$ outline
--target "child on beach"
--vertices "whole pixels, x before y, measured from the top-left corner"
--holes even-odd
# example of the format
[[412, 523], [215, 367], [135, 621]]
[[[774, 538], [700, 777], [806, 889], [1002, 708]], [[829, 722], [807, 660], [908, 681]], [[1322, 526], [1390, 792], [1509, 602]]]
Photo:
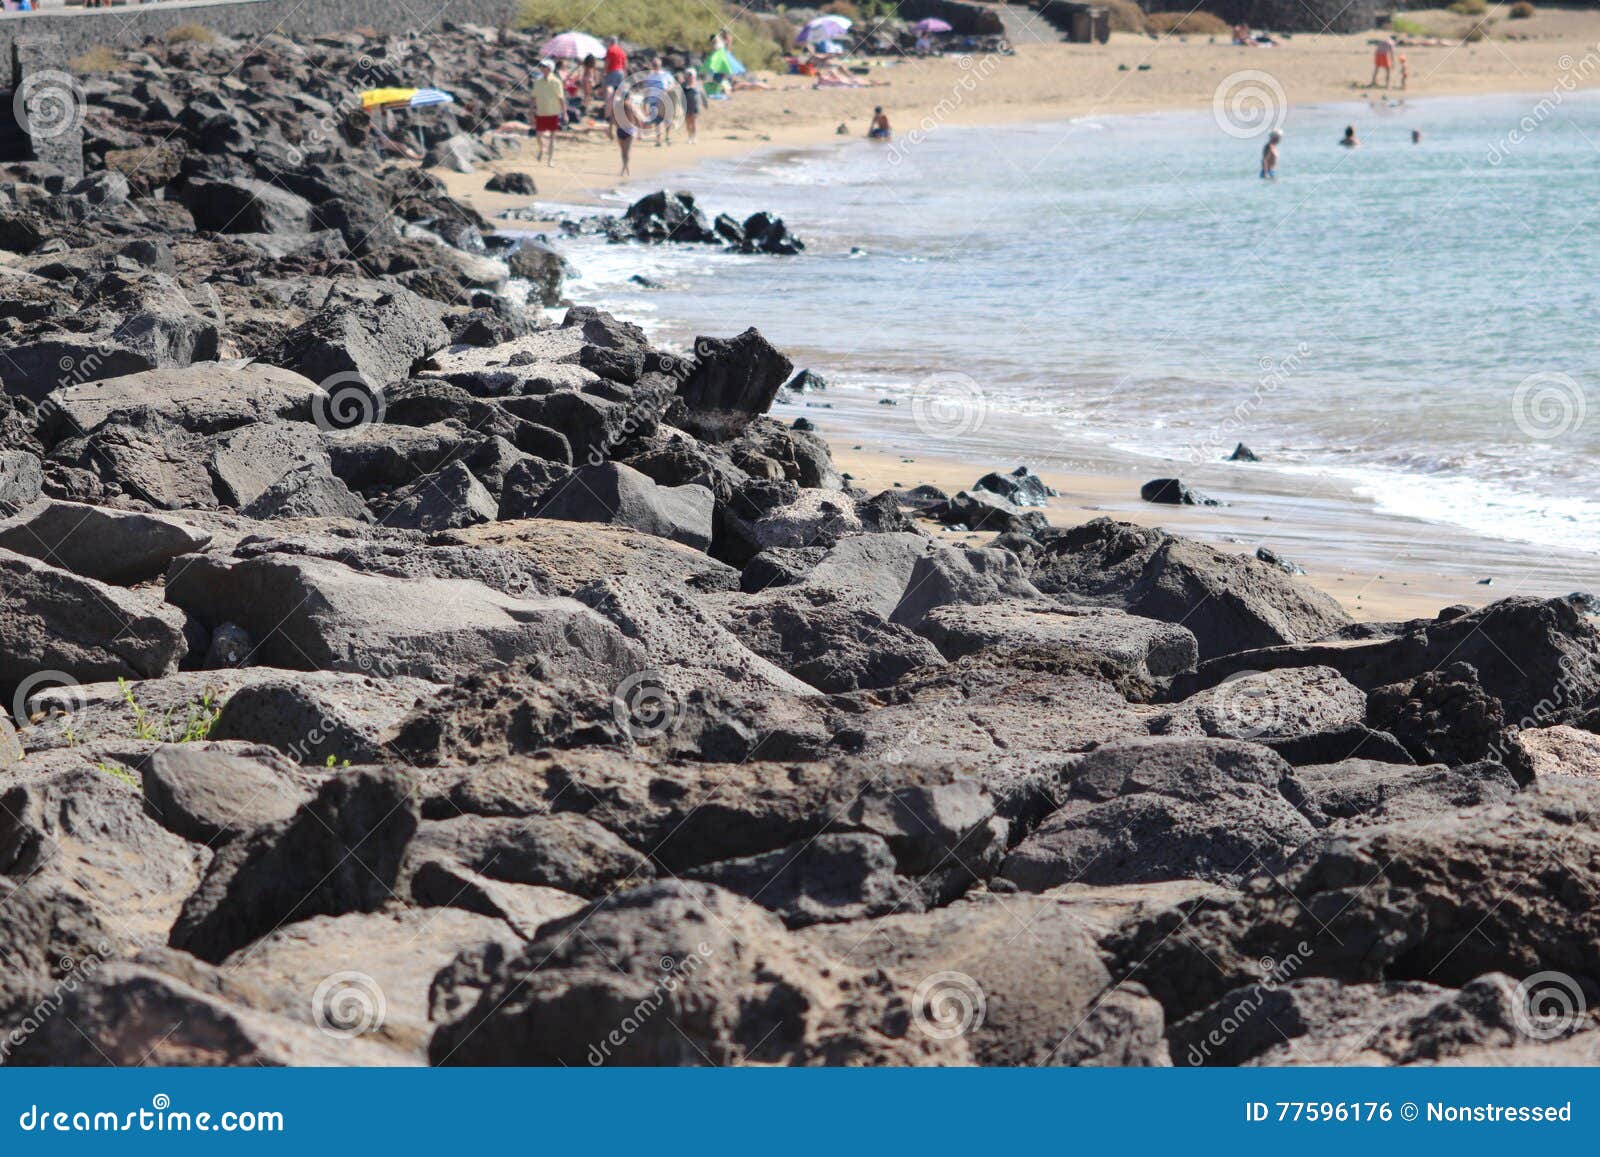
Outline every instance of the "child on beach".
[[874, 108], [874, 115], [867, 135], [869, 139], [888, 140], [892, 138], [892, 129], [888, 118], [882, 106]]
[[635, 124], [626, 106], [626, 94], [621, 92], [619, 100], [619, 88], [610, 88], [607, 92], [605, 110], [608, 134], [614, 136], [618, 144], [621, 160], [620, 177], [629, 177], [631, 150], [636, 132]]
[[1280, 131], [1274, 130], [1269, 135], [1267, 143], [1263, 149], [1260, 173], [1260, 179], [1275, 179], [1278, 159], [1278, 143], [1283, 139]]

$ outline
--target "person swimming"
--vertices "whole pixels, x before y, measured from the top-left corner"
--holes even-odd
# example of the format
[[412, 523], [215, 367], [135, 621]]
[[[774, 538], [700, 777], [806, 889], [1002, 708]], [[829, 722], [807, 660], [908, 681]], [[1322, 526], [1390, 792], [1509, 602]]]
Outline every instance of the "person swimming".
[[1360, 147], [1360, 143], [1357, 138], [1355, 126], [1349, 124], [1346, 129], [1343, 137], [1339, 142], [1342, 147], [1351, 148], [1355, 148]]
[[1260, 173], [1260, 179], [1275, 179], [1279, 155], [1277, 146], [1282, 141], [1282, 132], [1275, 130], [1269, 134], [1268, 140], [1263, 150]]

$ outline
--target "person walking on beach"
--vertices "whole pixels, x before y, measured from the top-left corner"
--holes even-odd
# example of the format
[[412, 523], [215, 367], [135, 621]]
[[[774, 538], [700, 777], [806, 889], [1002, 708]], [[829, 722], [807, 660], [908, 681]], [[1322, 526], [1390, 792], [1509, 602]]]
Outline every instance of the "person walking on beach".
[[679, 82], [664, 66], [660, 57], [651, 59], [643, 84], [648, 119], [654, 122], [656, 131], [655, 146], [671, 145], [671, 130], [678, 111], [672, 90]]
[[627, 94], [619, 89], [608, 89], [605, 111], [609, 135], [613, 136], [618, 144], [621, 160], [620, 177], [631, 176], [630, 163], [631, 151], [636, 133], [636, 125], [628, 105]]
[[889, 119], [882, 106], [874, 108], [874, 115], [867, 134], [869, 139], [888, 140], [892, 138], [892, 129]]
[[1396, 46], [1392, 38], [1386, 35], [1375, 42], [1374, 67], [1370, 87], [1377, 88], [1378, 74], [1381, 70], [1384, 75], [1384, 87], [1389, 88], [1391, 84]]
[[551, 59], [544, 59], [535, 67], [535, 77], [531, 89], [534, 117], [534, 128], [537, 145], [536, 160], [546, 160], [547, 165], [553, 167], [555, 138], [561, 127], [566, 108], [566, 91]]
[[1272, 180], [1276, 178], [1276, 170], [1279, 157], [1278, 145], [1282, 138], [1281, 131], [1274, 130], [1269, 135], [1268, 140], [1263, 150], [1260, 173], [1260, 178]]
[[1347, 125], [1343, 138], [1338, 142], [1343, 147], [1351, 149], [1360, 147], [1360, 143], [1357, 137], [1356, 130], [1354, 125]]
[[628, 61], [627, 54], [615, 36], [605, 38], [604, 75], [603, 81], [605, 89], [606, 117], [608, 136], [612, 135], [612, 120], [610, 115], [614, 93], [621, 87], [625, 80]]
[[693, 145], [697, 140], [697, 121], [706, 104], [706, 95], [695, 69], [689, 68], [683, 72], [680, 81], [684, 95], [685, 128], [688, 142]]

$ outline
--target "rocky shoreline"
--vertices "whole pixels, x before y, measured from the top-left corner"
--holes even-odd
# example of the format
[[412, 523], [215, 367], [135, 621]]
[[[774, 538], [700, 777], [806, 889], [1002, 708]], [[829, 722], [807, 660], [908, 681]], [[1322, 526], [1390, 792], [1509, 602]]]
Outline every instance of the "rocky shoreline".
[[[534, 246], [500, 254], [537, 286], [530, 304], [508, 299], [494, 230], [415, 167], [373, 165], [360, 134], [306, 132], [360, 60], [409, 59], [418, 46], [349, 38], [263, 42], [230, 84], [225, 46], [156, 46], [89, 90], [81, 181], [36, 162], [9, 165], [0, 225], [7, 288], [0, 402], [0, 697], [0, 862], [0, 1060], [9, 1064], [942, 1064], [1025, 1065], [1592, 1063], [1598, 931], [1590, 897], [1600, 878], [1600, 633], [1581, 601], [1516, 598], [1409, 622], [1363, 624], [1274, 564], [1109, 519], [1054, 528], [1037, 513], [1038, 479], [999, 471], [957, 494], [854, 490], [814, 431], [765, 416], [796, 367], [754, 329], [666, 352], [626, 321], [579, 303], [552, 325], [541, 308], [562, 302], [560, 260]], [[455, 28], [438, 56], [485, 70], [495, 33]], [[993, 535], [980, 546], [950, 546], [929, 531], [942, 522]]]

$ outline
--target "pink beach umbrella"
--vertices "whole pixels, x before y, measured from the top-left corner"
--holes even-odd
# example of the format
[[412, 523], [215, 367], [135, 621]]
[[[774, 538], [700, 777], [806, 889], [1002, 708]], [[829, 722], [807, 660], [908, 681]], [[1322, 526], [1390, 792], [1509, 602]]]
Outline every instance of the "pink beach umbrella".
[[940, 19], [931, 17], [921, 20], [912, 26], [914, 31], [923, 34], [947, 33], [953, 31], [953, 27], [948, 23]]
[[556, 36], [542, 46], [541, 55], [545, 57], [575, 60], [582, 60], [589, 56], [593, 56], [599, 59], [604, 57], [606, 50], [605, 45], [598, 39], [590, 35], [575, 31], [569, 31]]

